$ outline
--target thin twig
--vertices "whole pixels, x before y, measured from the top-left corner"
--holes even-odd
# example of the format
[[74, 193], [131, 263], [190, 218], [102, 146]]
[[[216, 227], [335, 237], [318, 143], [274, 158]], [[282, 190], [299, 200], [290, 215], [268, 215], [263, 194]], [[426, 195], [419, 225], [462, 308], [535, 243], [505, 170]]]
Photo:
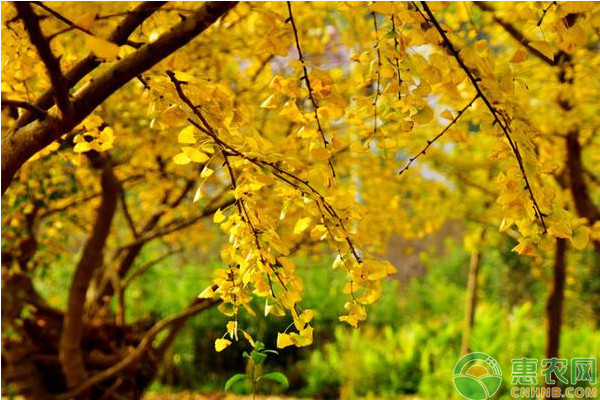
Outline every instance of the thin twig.
[[410, 158], [406, 165], [398, 172], [398, 175], [402, 175], [405, 171], [406, 172], [416, 159], [425, 154], [429, 147], [444, 135], [458, 120], [465, 111], [470, 108], [473, 103], [480, 97], [478, 93], [466, 106], [462, 108], [454, 118], [443, 130], [430, 140], [427, 140], [427, 144], [416, 154]]
[[557, 2], [555, 1], [551, 1], [550, 4], [547, 5], [543, 11], [543, 12], [540, 18], [537, 23], [538, 28], [539, 27], [541, 26], [546, 15], [549, 10], [552, 6], [557, 4]]
[[375, 35], [375, 44], [377, 59], [376, 84], [376, 91], [374, 99], [372, 104], [374, 108], [373, 134], [375, 137], [377, 130], [377, 117], [378, 119], [377, 110], [377, 106], [378, 100], [381, 94], [380, 86], [381, 70], [381, 54], [379, 46], [378, 29], [377, 21], [375, 13], [371, 12], [373, 23]]
[[401, 87], [402, 83], [401, 72], [399, 62], [399, 56], [398, 58], [399, 51], [398, 47], [399, 43], [397, 39], [397, 34], [396, 30], [395, 19], [393, 15], [391, 15], [392, 31], [393, 29], [394, 48], [395, 52], [394, 56], [397, 73], [398, 85], [398, 100], [402, 99], [401, 98]]

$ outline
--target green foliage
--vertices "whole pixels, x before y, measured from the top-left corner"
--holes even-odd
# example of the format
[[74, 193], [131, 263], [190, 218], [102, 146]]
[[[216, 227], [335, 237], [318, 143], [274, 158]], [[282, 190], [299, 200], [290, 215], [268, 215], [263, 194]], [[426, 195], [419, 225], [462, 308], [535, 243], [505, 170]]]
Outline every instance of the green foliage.
[[232, 389], [233, 385], [239, 382], [246, 381], [251, 383], [253, 398], [256, 394], [257, 390], [257, 386], [260, 381], [270, 381], [278, 383], [284, 390], [290, 386], [287, 377], [283, 374], [279, 372], [272, 372], [261, 375], [262, 367], [269, 354], [278, 354], [278, 351], [267, 349], [263, 343], [258, 341], [254, 343], [254, 348], [250, 353], [244, 352], [243, 354], [244, 358], [248, 359], [250, 374], [244, 374], [238, 373], [229, 378], [225, 384], [225, 391]]
[[235, 383], [248, 380], [250, 379], [246, 374], [238, 373], [237, 373], [227, 380], [226, 385], [225, 383], [224, 389], [227, 391], [231, 389]]

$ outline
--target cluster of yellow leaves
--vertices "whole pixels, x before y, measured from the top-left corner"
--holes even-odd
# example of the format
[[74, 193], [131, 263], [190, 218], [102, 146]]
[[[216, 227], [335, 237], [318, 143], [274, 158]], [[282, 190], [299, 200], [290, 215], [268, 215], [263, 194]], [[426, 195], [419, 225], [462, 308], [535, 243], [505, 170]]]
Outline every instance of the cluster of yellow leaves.
[[[429, 143], [475, 95], [473, 86], [434, 28], [411, 3], [397, 2], [292, 4], [303, 60], [299, 59], [285, 3], [241, 3], [214, 28], [143, 76], [145, 84], [129, 85], [121, 105], [100, 109], [76, 129], [74, 152], [111, 150], [116, 131], [123, 147], [134, 149], [129, 173], [149, 167], [155, 158], [169, 160], [177, 174], [198, 174], [194, 201], [205, 205], [209, 194], [233, 201], [215, 212], [213, 218], [225, 239], [220, 254], [223, 267], [215, 272], [214, 284], [200, 296], [221, 299], [220, 310], [237, 322], [237, 312], [257, 313], [251, 306], [252, 297], [265, 299], [264, 314], [291, 317], [293, 324], [277, 338], [279, 347], [308, 345], [312, 339], [311, 310], [299, 311], [304, 285], [296, 273], [292, 255], [299, 249], [338, 255], [332, 266], [347, 276], [345, 314], [339, 318], [355, 327], [366, 319], [366, 306], [380, 297], [382, 280], [394, 273], [394, 267], [374, 256], [384, 254], [392, 237], [422, 238], [454, 220], [481, 221], [518, 240], [514, 250], [523, 256], [546, 257], [553, 243], [548, 237], [567, 238], [574, 249], [585, 249], [591, 240], [600, 240], [600, 227], [576, 216], [572, 201], [558, 182], [566, 164], [562, 137], [574, 127], [580, 130], [591, 175], [598, 177], [597, 138], [599, 91], [596, 77], [600, 58], [595, 50], [600, 14], [597, 4], [557, 3], [546, 13], [543, 24], [538, 24], [544, 3], [494, 4], [495, 13], [483, 12], [472, 4], [428, 3], [511, 134], [522, 157], [522, 167], [545, 217], [549, 235], [544, 236], [523, 179], [523, 173], [503, 132], [479, 98], [436, 143]], [[11, 32], [3, 45], [2, 91], [19, 100], [47, 89], [44, 67], [33, 50]], [[58, 36], [51, 44], [58, 51], [68, 45], [75, 49], [60, 59], [68, 67], [89, 51], [109, 63], [132, 49], [101, 40], [104, 28], [90, 12], [83, 12], [75, 21], [96, 35]], [[500, 27], [492, 17], [508, 20], [527, 36], [529, 45], [551, 60], [560, 50], [572, 57], [575, 67], [565, 72], [570, 84], [560, 83], [555, 67], [544, 65]], [[155, 14], [132, 39], [150, 43], [179, 13], [167, 11]], [[173, 71], [193, 105], [200, 111], [218, 138], [236, 151], [226, 150], [197, 127], [204, 125], [177, 93], [165, 70]], [[407, 174], [398, 179], [397, 171], [426, 145], [430, 145]], [[238, 338], [229, 323], [226, 335], [214, 344], [219, 352]], [[146, 211], [157, 206], [155, 191], [149, 190], [140, 197]], [[145, 113], [147, 121], [122, 127], [112, 122]], [[42, 22], [45, 33], [64, 28], [48, 18]], [[573, 102], [572, 112], [561, 111], [557, 98]], [[122, 11], [117, 5], [100, 4], [106, 14]], [[16, 35], [26, 35], [19, 23], [13, 25]], [[3, 24], [15, 16], [3, 12]], [[303, 74], [306, 67], [311, 91]], [[337, 174], [333, 180], [329, 162]], [[18, 53], [19, 65], [12, 62]]]
[[114, 140], [114, 131], [110, 126], [106, 126], [103, 120], [99, 116], [92, 115], [82, 122], [79, 127], [83, 132], [76, 135], [73, 140], [74, 144], [73, 151], [76, 153], [84, 153], [91, 150], [102, 152], [107, 151], [113, 148]]

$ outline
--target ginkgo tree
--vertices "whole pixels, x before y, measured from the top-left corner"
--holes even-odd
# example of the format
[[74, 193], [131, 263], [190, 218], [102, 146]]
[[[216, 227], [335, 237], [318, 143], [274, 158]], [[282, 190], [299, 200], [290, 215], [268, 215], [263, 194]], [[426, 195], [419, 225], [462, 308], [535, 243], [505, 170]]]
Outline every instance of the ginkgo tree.
[[[468, 250], [507, 234], [518, 242], [513, 251], [553, 268], [555, 277], [548, 305], [549, 332], [548, 355], [557, 355], [567, 250], [600, 252], [600, 208], [598, 204], [599, 50], [600, 8], [596, 3], [526, 2], [515, 4], [408, 2], [307, 3], [291, 2], [118, 3], [2, 3], [2, 208], [3, 306], [3, 354], [9, 372], [5, 379], [30, 398], [137, 398], [152, 379], [158, 362], [187, 319], [215, 304], [229, 320], [214, 347], [221, 352], [241, 335], [252, 344], [254, 340], [238, 322], [239, 313], [261, 313], [290, 320], [289, 327], [278, 335], [277, 347], [311, 345], [313, 311], [302, 307], [303, 282], [296, 272], [293, 255], [299, 251], [334, 255], [333, 267], [346, 277], [347, 302], [338, 319], [356, 328], [367, 319], [368, 305], [376, 301], [386, 278], [396, 271], [383, 255], [391, 237], [422, 238], [452, 220], [466, 221]], [[214, 281], [184, 311], [150, 325], [127, 320], [125, 293], [131, 281], [173, 253], [197, 254], [218, 252], [222, 267], [214, 271]], [[35, 278], [59, 262], [75, 265], [64, 309], [53, 306], [35, 290]], [[165, 254], [141, 266], [138, 259], [155, 242]], [[258, 297], [265, 310], [253, 309]], [[589, 273], [600, 275], [597, 265]]]

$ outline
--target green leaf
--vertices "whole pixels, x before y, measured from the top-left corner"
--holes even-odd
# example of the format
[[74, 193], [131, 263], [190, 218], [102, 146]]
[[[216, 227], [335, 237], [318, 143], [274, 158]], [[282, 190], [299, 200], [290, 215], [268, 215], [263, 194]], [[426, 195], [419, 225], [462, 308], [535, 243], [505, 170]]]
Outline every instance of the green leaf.
[[225, 391], [227, 391], [236, 383], [250, 378], [245, 374], [238, 373], [238, 374], [233, 375], [232, 377], [228, 379], [225, 385]]
[[274, 381], [278, 383], [285, 389], [289, 388], [289, 383], [287, 377], [283, 374], [279, 372], [273, 372], [262, 375], [257, 379], [259, 380], [269, 380]]

